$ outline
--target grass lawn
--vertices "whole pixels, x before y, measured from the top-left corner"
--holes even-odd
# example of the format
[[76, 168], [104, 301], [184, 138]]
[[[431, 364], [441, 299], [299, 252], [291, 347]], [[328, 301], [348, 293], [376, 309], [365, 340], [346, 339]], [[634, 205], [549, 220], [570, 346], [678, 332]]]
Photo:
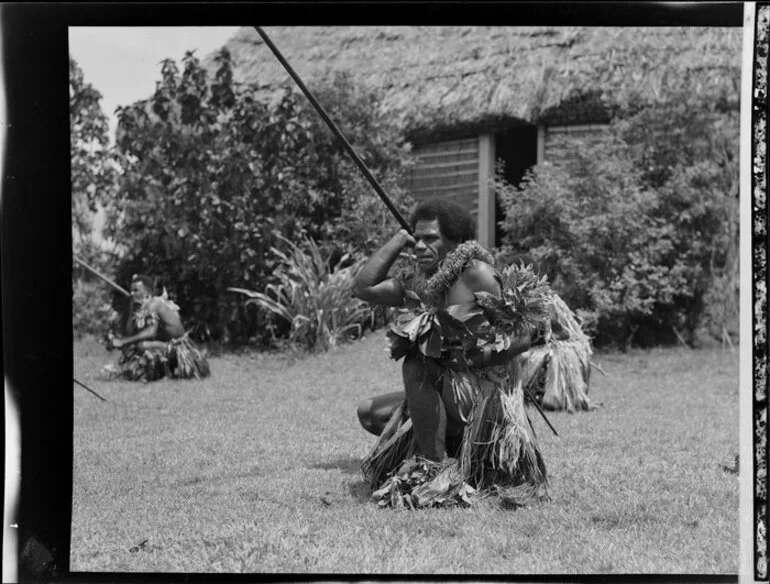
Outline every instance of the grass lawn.
[[148, 384], [104, 380], [99, 369], [117, 357], [90, 340], [75, 344], [75, 376], [109, 401], [103, 402], [80, 388], [74, 387], [74, 473], [71, 566], [72, 571], [528, 574], [559, 573], [737, 573], [739, 556], [738, 477], [721, 468], [739, 449], [738, 351], [673, 349], [597, 355], [596, 360], [609, 376], [593, 373], [591, 397], [605, 405], [594, 412], [549, 414], [561, 437], [554, 437], [536, 411], [531, 410], [550, 475], [552, 501], [512, 511], [502, 509], [491, 498], [470, 509], [402, 510], [378, 509], [370, 500], [358, 466], [376, 439], [359, 427], [354, 408], [361, 398], [400, 389], [400, 366], [386, 356], [383, 332], [327, 354], [294, 359], [278, 355], [228, 355], [211, 359], [212, 377], [204, 381], [161, 381]]

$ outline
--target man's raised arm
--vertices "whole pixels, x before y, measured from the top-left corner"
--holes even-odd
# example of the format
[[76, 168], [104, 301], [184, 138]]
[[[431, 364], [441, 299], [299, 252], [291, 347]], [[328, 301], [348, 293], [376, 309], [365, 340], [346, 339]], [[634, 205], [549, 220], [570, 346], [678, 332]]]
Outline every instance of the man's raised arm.
[[414, 239], [406, 230], [402, 229], [398, 232], [381, 248], [372, 256], [353, 282], [353, 296], [374, 304], [389, 306], [397, 306], [402, 305], [405, 293], [402, 283], [396, 278], [387, 278], [388, 271], [397, 258], [404, 247], [414, 243]]

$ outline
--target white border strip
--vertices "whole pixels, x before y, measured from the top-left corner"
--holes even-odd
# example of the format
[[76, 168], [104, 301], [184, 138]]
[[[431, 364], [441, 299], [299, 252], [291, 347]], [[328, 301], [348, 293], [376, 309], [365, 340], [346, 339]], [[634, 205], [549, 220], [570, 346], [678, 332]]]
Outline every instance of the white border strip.
[[752, 189], [752, 124], [753, 70], [755, 36], [754, 32], [756, 5], [754, 1], [744, 4], [741, 100], [740, 107], [740, 269], [740, 384], [739, 399], [740, 423], [739, 427], [740, 441], [740, 490], [739, 521], [740, 543], [739, 582], [753, 582], [753, 537], [754, 533], [753, 516], [753, 415], [753, 376], [752, 350], [753, 346], [752, 305], [752, 217], [751, 213]]
[[[21, 439], [20, 410], [17, 401], [18, 392], [13, 392], [6, 376], [4, 382], [5, 432], [5, 467], [2, 557], [2, 582], [18, 582], [19, 538], [18, 515], [21, 474]], [[6, 98], [2, 43], [0, 43], [0, 177], [4, 176], [3, 171], [7, 135], [6, 130], [9, 125]], [[2, 193], [0, 185], [0, 209], [2, 209]], [[0, 5], [0, 21], [3, 16], [3, 9]]]

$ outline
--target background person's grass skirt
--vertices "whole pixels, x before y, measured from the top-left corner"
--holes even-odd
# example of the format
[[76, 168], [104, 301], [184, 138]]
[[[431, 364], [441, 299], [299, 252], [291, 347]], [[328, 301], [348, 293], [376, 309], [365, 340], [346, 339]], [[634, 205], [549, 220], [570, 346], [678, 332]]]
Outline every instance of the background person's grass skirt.
[[590, 377], [591, 358], [593, 351], [590, 339], [583, 331], [576, 316], [555, 292], [551, 300], [551, 314], [553, 319], [560, 324], [567, 338], [557, 339], [548, 332], [545, 344], [533, 347], [516, 358], [519, 362], [524, 384], [545, 409], [571, 412], [594, 409], [598, 407], [592, 403], [588, 396]]
[[134, 344], [124, 349], [118, 362], [118, 369], [110, 375], [114, 378], [121, 378], [134, 381], [153, 381], [166, 377], [178, 379], [204, 378], [210, 376], [210, 368], [205, 356], [188, 336], [188, 334], [180, 338], [171, 340], [164, 349], [146, 350], [140, 350]]

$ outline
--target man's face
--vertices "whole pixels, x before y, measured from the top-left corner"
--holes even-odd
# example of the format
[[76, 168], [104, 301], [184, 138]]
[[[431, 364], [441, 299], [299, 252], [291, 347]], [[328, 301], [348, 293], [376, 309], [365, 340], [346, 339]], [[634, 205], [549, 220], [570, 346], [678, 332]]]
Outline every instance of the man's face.
[[441, 260], [453, 249], [458, 245], [446, 239], [440, 231], [439, 224], [437, 219], [431, 220], [417, 220], [413, 236], [416, 242], [415, 247], [415, 252], [419, 269], [426, 275], [431, 275], [435, 273]]
[[139, 281], [135, 281], [131, 283], [130, 288], [131, 297], [135, 303], [143, 303], [150, 294], [143, 282]]

